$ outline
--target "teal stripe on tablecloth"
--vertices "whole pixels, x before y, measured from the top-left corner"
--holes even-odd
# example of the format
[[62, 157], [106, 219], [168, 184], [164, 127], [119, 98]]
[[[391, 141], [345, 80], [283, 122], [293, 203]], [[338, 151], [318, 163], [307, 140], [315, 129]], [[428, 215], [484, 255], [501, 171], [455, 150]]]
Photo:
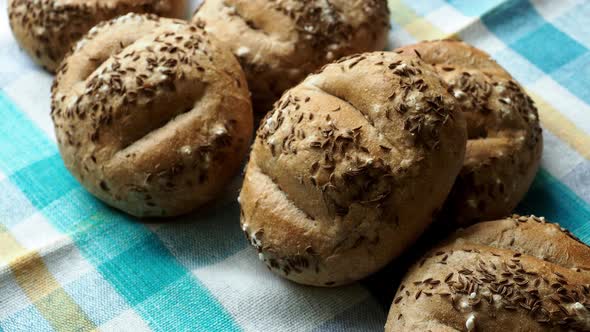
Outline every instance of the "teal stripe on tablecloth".
[[558, 222], [564, 227], [571, 231], [582, 240], [586, 243], [590, 245], [590, 206], [556, 178], [554, 177], [545, 170], [541, 169], [537, 175], [528, 193], [517, 209], [520, 214], [534, 214], [538, 216], [545, 216], [549, 221]]
[[151, 328], [161, 331], [234, 331], [239, 330], [230, 316], [210, 294], [208, 290], [191, 276], [184, 266], [177, 262], [154, 234], [150, 233], [138, 244], [122, 252], [111, 260], [100, 265], [99, 269], [115, 287], [146, 319]]
[[[10, 127], [1, 127], [0, 147], [5, 147], [11, 151], [26, 150], [25, 156], [39, 156], [42, 149], [50, 151], [49, 156], [43, 159], [11, 157], [22, 164], [15, 173], [11, 161], [0, 163], [0, 170], [10, 175], [9, 180], [16, 183], [27, 197], [60, 232], [70, 234], [84, 257], [94, 264], [104, 277], [129, 303], [137, 305], [138, 311], [154, 330], [186, 330], [229, 331], [240, 330], [233, 319], [203, 285], [190, 274], [164, 246], [158, 238], [143, 224], [96, 201], [86, 193], [66, 170], [61, 160], [55, 155], [56, 147], [0, 92], [2, 123], [10, 123]], [[65, 209], [73, 204], [88, 210]], [[25, 139], [33, 143], [19, 147], [13, 145], [23, 143]], [[159, 294], [159, 301], [152, 299], [155, 294]], [[167, 321], [168, 325], [162, 325], [160, 321]], [[10, 158], [4, 153], [0, 158]], [[23, 134], [20, 129], [28, 129]]]
[[[526, 58], [532, 63], [545, 72], [550, 74], [581, 56], [589, 51], [585, 47], [549, 23], [546, 23], [537, 29], [511, 44], [512, 49], [513, 49]], [[552, 47], [546, 47], [546, 45], [552, 45]]]
[[[141, 234], [143, 239], [131, 247], [123, 246], [122, 250], [117, 248], [112, 248], [119, 254], [107, 261], [99, 265], [99, 270], [105, 275], [109, 275], [115, 287], [130, 303], [134, 307], [147, 299], [154, 294], [161, 290], [166, 288], [188, 273], [178, 264], [169, 264], [170, 259], [169, 255], [156, 236], [152, 233], [146, 232], [148, 234]], [[98, 241], [103, 241], [106, 239], [98, 239]]]
[[[553, 23], [546, 20], [541, 16], [530, 2], [525, 0], [509, 0], [482, 16], [481, 20], [492, 33], [509, 47], [546, 74], [550, 75], [556, 81], [586, 103], [590, 104], [590, 94], [588, 90], [589, 86], [587, 78], [588, 70], [584, 65], [584, 60], [590, 56], [590, 50], [568, 35], [557, 28]], [[580, 20], [578, 24], [583, 25], [586, 21]], [[579, 63], [583, 66], [575, 65]]]
[[146, 228], [144, 224], [97, 201], [82, 188], [71, 190], [67, 195], [47, 206], [44, 212], [62, 232], [71, 233], [72, 239], [85, 256], [128, 303], [142, 315], [154, 330], [186, 330], [229, 331], [238, 330], [233, 320], [208, 291], [168, 250], [157, 236]]
[[526, 0], [508, 0], [493, 9], [481, 17], [482, 21], [495, 36], [499, 38], [507, 44], [511, 44], [547, 23], [537, 12], [533, 5]]
[[14, 173], [9, 177], [12, 182], [18, 186], [21, 191], [25, 194], [36, 208], [40, 210], [79, 186], [75, 179], [71, 175], [64, 176], [65, 169], [61, 157], [58, 153], [47, 158], [34, 162], [28, 166]]
[[44, 159], [56, 153], [56, 148], [45, 136], [43, 132], [27, 119], [26, 115], [20, 112], [17, 108], [1, 89], [0, 92], [0, 168], [7, 176], [24, 167], [36, 161]]
[[239, 204], [234, 200], [226, 205], [213, 209], [202, 209], [192, 214], [178, 219], [171, 223], [166, 223], [154, 231], [162, 242], [169, 248], [182, 264], [191, 270], [215, 264], [248, 247], [248, 243], [245, 239], [242, 231], [239, 226]]
[[[198, 291], [194, 286], [194, 280], [190, 275], [185, 275], [179, 280], [160, 292], [152, 296], [137, 306], [136, 310], [141, 313], [148, 312], [156, 319], [150, 323], [150, 327], [158, 331], [228, 331], [228, 332], [241, 330], [233, 320], [224, 313], [218, 302], [214, 301], [206, 292]], [[170, 295], [171, 293], [190, 298], [190, 302]]]
[[452, 6], [466, 16], [478, 17], [494, 8], [495, 7], [501, 4], [505, 0], [479, 0], [475, 1], [471, 0], [445, 0]]

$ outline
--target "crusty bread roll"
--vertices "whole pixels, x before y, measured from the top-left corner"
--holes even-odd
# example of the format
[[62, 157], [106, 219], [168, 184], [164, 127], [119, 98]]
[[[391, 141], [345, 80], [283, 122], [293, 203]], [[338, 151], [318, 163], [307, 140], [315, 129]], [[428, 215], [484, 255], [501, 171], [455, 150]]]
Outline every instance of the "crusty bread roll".
[[464, 166], [453, 189], [446, 205], [445, 212], [449, 220], [460, 225], [466, 225], [478, 221], [498, 219], [511, 214], [528, 190], [539, 167], [543, 146], [542, 134], [537, 110], [533, 102], [520, 85], [499, 65], [484, 52], [462, 42], [445, 40], [443, 41], [425, 42], [401, 48], [404, 52], [418, 56], [424, 61], [432, 65], [441, 76], [451, 87], [456, 98], [463, 104], [468, 132], [468, 141]]
[[152, 15], [129, 14], [100, 24], [79, 42], [74, 51], [61, 65], [52, 88], [52, 113], [58, 144], [66, 166], [79, 181], [93, 194], [110, 205], [136, 216], [170, 216], [185, 213], [213, 198], [238, 169], [247, 151], [253, 129], [251, 104], [245, 77], [235, 57], [199, 28], [177, 20], [161, 19]]
[[544, 218], [516, 216], [502, 220], [480, 223], [458, 232], [443, 244], [435, 248], [411, 269], [402, 282], [391, 307], [385, 332], [422, 331], [511, 331], [515, 332], [536, 331], [590, 331], [590, 248], [555, 224], [546, 223]]
[[436, 74], [430, 71], [417, 59], [399, 54], [382, 52], [361, 54], [342, 59], [326, 67], [286, 93], [262, 122], [252, 149], [240, 197], [242, 211], [241, 223], [246, 236], [259, 251], [259, 256], [274, 272], [299, 283], [321, 286], [334, 286], [353, 282], [375, 271], [397, 256], [414, 241], [429, 224], [442, 205], [462, 164], [466, 139], [465, 125], [458, 104]]
[[8, 0], [8, 10], [10, 25], [17, 41], [20, 45], [32, 58], [36, 62], [51, 72], [54, 72], [65, 55], [76, 41], [80, 39], [87, 31], [99, 22], [130, 12], [143, 13], [152, 13], [162, 16], [183, 18], [186, 8], [186, 0]]
[[245, 71], [252, 94], [255, 111], [266, 113], [287, 88], [291, 88], [320, 67], [341, 57], [351, 54], [384, 49], [389, 29], [389, 11], [385, 0], [205, 0], [194, 16], [194, 21], [206, 24], [205, 29], [222, 41], [237, 56]]

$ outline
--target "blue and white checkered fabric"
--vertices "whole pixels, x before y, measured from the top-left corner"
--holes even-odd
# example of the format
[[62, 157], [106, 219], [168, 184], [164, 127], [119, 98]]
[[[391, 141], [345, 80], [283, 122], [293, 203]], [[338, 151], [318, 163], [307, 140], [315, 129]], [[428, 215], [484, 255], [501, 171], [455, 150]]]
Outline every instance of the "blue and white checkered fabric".
[[[66, 172], [57, 149], [49, 114], [51, 76], [35, 66], [18, 47], [11, 34], [7, 16], [4, 10], [0, 16], [0, 331], [69, 331], [73, 330], [136, 331], [248, 330], [253, 331], [357, 331], [382, 330], [388, 308], [380, 303], [364, 283], [336, 289], [323, 289], [300, 286], [277, 277], [266, 270], [242, 236], [238, 223], [239, 210], [235, 198], [241, 179], [236, 180], [216, 206], [172, 222], [161, 224], [143, 223], [109, 208], [92, 197]], [[416, 1], [390, 0], [392, 19], [391, 46], [396, 47], [419, 40], [456, 36], [487, 51], [519, 80], [536, 101], [544, 128], [545, 148], [541, 169], [529, 193], [518, 209], [522, 213], [533, 213], [561, 223], [584, 241], [590, 243], [590, 36], [590, 1], [518, 0], [432, 0]], [[6, 8], [7, 0], [0, 0], [0, 8]]]

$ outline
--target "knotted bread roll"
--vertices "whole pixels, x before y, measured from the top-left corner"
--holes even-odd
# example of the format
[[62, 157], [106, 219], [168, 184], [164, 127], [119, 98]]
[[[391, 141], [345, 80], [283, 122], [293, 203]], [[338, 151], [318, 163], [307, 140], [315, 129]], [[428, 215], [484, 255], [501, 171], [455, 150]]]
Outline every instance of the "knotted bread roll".
[[536, 331], [590, 331], [590, 248], [555, 224], [545, 223], [545, 218], [514, 216], [503, 220], [480, 223], [458, 232], [441, 245], [436, 247], [409, 271], [399, 288], [390, 310], [385, 332], [424, 331], [511, 331], [515, 332]]
[[206, 0], [194, 15], [193, 21], [206, 23], [205, 29], [222, 41], [238, 58], [245, 71], [252, 94], [255, 111], [266, 113], [287, 88], [291, 88], [320, 67], [341, 57], [351, 54], [384, 49], [389, 29], [389, 11], [385, 0]]
[[414, 241], [429, 224], [442, 205], [462, 164], [466, 139], [465, 126], [457, 100], [448, 93], [446, 85], [415, 57], [382, 52], [356, 55], [329, 65], [284, 94], [260, 125], [246, 171], [240, 198], [242, 210], [241, 223], [246, 236], [259, 251], [259, 256], [272, 271], [299, 283], [322, 286], [333, 286], [353, 282], [377, 270], [397, 256]]
[[210, 200], [220, 191], [238, 169], [247, 151], [253, 128], [251, 104], [245, 78], [237, 61], [230, 52], [222, 48], [201, 29], [178, 20], [164, 19], [149, 15], [128, 14], [99, 25], [78, 43], [72, 54], [64, 61], [57, 74], [52, 90], [52, 115], [59, 147], [66, 166], [79, 181], [93, 194], [110, 205], [136, 216], [170, 216], [185, 213]]
[[543, 146], [542, 132], [536, 107], [531, 99], [511, 76], [487, 54], [463, 42], [446, 40], [442, 41], [425, 42], [400, 48], [406, 53], [414, 54], [432, 66], [450, 86], [455, 96], [463, 106], [468, 132], [468, 139], [465, 162], [446, 205], [446, 212], [449, 220], [460, 225], [466, 225], [477, 221], [494, 220], [511, 214], [528, 190], [539, 167]]
[[8, 0], [8, 9], [10, 25], [17, 42], [31, 56], [34, 61], [48, 70], [54, 72], [72, 45], [98, 23], [130, 12], [143, 13], [152, 13], [167, 17], [183, 17], [186, 9], [186, 0]]

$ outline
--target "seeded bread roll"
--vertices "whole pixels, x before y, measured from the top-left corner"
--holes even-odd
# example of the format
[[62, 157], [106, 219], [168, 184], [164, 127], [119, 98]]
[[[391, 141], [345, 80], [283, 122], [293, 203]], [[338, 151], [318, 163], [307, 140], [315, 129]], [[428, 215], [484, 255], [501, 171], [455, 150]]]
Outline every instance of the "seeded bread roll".
[[66, 54], [75, 42], [81, 38], [91, 28], [98, 23], [129, 12], [144, 13], [153, 13], [161, 16], [172, 17], [183, 17], [186, 9], [186, 0], [8, 0], [8, 9], [10, 25], [17, 42], [31, 56], [34, 61], [49, 71], [54, 72]]
[[392, 305], [385, 328], [385, 332], [422, 331], [512, 331], [516, 332], [535, 331], [590, 331], [590, 248], [555, 224], [546, 223], [544, 218], [515, 216], [506, 219], [476, 224], [451, 236], [449, 240], [434, 249], [412, 268], [402, 282]]
[[468, 130], [468, 139], [465, 163], [446, 205], [447, 219], [460, 225], [467, 225], [478, 221], [491, 220], [510, 215], [529, 189], [540, 164], [543, 146], [542, 132], [536, 107], [531, 99], [514, 79], [486, 53], [462, 42], [445, 40], [443, 41], [425, 42], [405, 47], [399, 50], [421, 57], [423, 61], [432, 65], [441, 76], [450, 86], [456, 98], [462, 103]]
[[442, 205], [462, 164], [466, 139], [465, 125], [457, 102], [447, 91], [447, 87], [417, 59], [408, 56], [382, 52], [356, 55], [329, 65], [286, 93], [266, 117], [258, 131], [246, 172], [240, 199], [242, 210], [241, 223], [246, 236], [259, 252], [259, 256], [272, 271], [298, 283], [320, 286], [334, 286], [349, 283], [362, 278], [384, 266], [410, 245], [429, 224]]
[[347, 55], [368, 51], [381, 50], [385, 47], [389, 28], [389, 12], [386, 0], [206, 0], [193, 17], [194, 22], [206, 23], [205, 29], [217, 37], [237, 56], [245, 71], [252, 94], [255, 111], [265, 113], [272, 109], [272, 103], [279, 99], [285, 90], [292, 87], [325, 64]]
[[91, 193], [110, 205], [138, 217], [171, 216], [185, 213], [210, 200], [220, 191], [238, 169], [247, 151], [253, 128], [252, 112], [246, 80], [237, 61], [230, 52], [222, 48], [201, 29], [178, 20], [164, 19], [148, 15], [129, 14], [98, 25], [78, 43], [73, 53], [64, 61], [57, 74], [52, 90], [52, 115], [61, 154], [68, 169]]

